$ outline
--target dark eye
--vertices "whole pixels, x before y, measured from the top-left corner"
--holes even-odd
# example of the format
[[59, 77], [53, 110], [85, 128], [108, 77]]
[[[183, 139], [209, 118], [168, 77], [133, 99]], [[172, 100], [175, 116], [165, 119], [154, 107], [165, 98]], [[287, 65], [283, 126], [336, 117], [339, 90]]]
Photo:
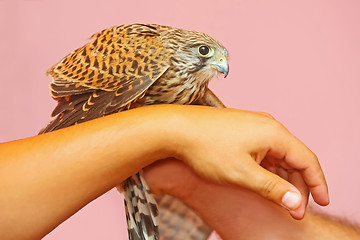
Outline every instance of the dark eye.
[[211, 56], [213, 52], [211, 48], [210, 47], [205, 45], [201, 45], [200, 47], [199, 45], [198, 51], [199, 55], [206, 57], [210, 57]]
[[208, 46], [200, 46], [199, 49], [199, 53], [202, 55], [207, 55], [210, 51]]

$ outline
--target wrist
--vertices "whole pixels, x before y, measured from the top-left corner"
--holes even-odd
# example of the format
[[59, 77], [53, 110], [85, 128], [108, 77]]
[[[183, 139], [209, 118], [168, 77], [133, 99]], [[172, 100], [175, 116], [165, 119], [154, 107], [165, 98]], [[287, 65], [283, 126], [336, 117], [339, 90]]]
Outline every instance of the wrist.
[[176, 118], [174, 115], [174, 111], [171, 106], [163, 105], [155, 105], [151, 106], [146, 106], [139, 108], [129, 110], [118, 115], [120, 120], [124, 118], [123, 114], [130, 114], [133, 116], [127, 120], [132, 122], [129, 123], [132, 137], [138, 140], [136, 142], [142, 145], [142, 151], [138, 151], [137, 154], [141, 154], [142, 162], [143, 167], [147, 166], [156, 161], [162, 159], [173, 157], [175, 156], [177, 145], [176, 136]]
[[150, 133], [154, 139], [157, 143], [156, 148], [161, 154], [161, 158], [157, 159], [174, 158], [179, 160], [183, 160], [184, 154], [183, 154], [188, 145], [188, 141], [189, 137], [187, 136], [192, 129], [188, 129], [191, 127], [191, 124], [186, 116], [190, 114], [189, 106], [185, 107], [180, 105], [157, 105], [155, 106], [148, 106], [142, 109], [147, 111], [147, 113], [151, 112], [147, 117], [147, 123], [151, 125], [144, 126], [144, 129], [149, 129]]

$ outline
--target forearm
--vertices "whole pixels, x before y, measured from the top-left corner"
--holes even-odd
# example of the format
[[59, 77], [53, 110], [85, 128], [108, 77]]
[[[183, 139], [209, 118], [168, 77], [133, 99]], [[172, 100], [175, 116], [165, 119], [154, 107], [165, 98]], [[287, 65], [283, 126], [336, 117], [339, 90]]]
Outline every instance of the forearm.
[[[168, 156], [166, 133], [158, 134], [163, 129], [167, 129], [165, 121], [155, 121], [154, 115], [162, 113], [154, 108], [143, 108], [114, 115], [43, 135], [17, 141], [1, 144], [0, 149], [0, 239], [38, 239], [62, 222], [92, 200], [109, 190], [143, 167], [150, 164], [154, 161]], [[164, 116], [155, 119], [166, 119]]]
[[341, 218], [314, 213], [308, 212], [308, 216], [303, 223], [309, 236], [310, 236], [315, 240], [324, 240], [322, 239], [333, 240], [341, 239], [344, 240], [356, 240], [360, 239], [360, 227], [351, 224], [345, 220], [342, 220]]

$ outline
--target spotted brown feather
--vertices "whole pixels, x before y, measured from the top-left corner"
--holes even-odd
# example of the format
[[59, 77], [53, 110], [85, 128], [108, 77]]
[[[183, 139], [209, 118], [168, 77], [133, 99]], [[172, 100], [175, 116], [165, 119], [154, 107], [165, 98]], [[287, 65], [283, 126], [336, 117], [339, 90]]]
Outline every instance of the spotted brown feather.
[[[139, 28], [135, 25], [132, 27], [123, 26], [118, 28], [112, 28], [103, 32], [93, 35], [96, 39], [91, 42], [69, 54], [47, 72], [54, 80], [51, 86], [62, 86], [65, 91], [69, 90], [69, 86], [75, 86], [79, 84], [83, 87], [87, 87], [90, 92], [93, 89], [101, 89], [107, 91], [112, 91], [124, 88], [127, 90], [132, 90], [134, 96], [138, 95], [147, 88], [163, 74], [170, 65], [169, 52], [164, 46], [163, 40], [156, 31], [151, 28], [139, 25]], [[63, 94], [60, 89], [52, 88], [52, 94], [56, 97], [68, 95], [68, 93]], [[138, 82], [134, 85], [134, 80], [148, 78], [152, 82], [147, 82], [143, 85]], [[73, 94], [77, 94], [77, 90], [76, 86], [73, 90]], [[133, 89], [128, 89], [130, 85]]]

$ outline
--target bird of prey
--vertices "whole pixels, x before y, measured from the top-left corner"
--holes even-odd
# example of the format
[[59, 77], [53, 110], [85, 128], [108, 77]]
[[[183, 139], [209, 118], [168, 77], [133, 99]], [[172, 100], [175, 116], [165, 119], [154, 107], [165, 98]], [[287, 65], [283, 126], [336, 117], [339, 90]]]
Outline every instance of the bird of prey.
[[[228, 52], [222, 44], [213, 38], [203, 33], [153, 24], [133, 24], [111, 27], [91, 36], [92, 41], [67, 55], [47, 72], [53, 79], [50, 86], [52, 97], [59, 102], [51, 115], [54, 119], [39, 133], [45, 133], [104, 116], [129, 109], [132, 104], [148, 105], [155, 104], [200, 104], [221, 107], [225, 107], [208, 88], [209, 80], [221, 73], [227, 76], [229, 69], [227, 60]], [[159, 239], [157, 218], [158, 212], [155, 200], [140, 173], [126, 179], [122, 187], [125, 201], [129, 238], [135, 240]]]

